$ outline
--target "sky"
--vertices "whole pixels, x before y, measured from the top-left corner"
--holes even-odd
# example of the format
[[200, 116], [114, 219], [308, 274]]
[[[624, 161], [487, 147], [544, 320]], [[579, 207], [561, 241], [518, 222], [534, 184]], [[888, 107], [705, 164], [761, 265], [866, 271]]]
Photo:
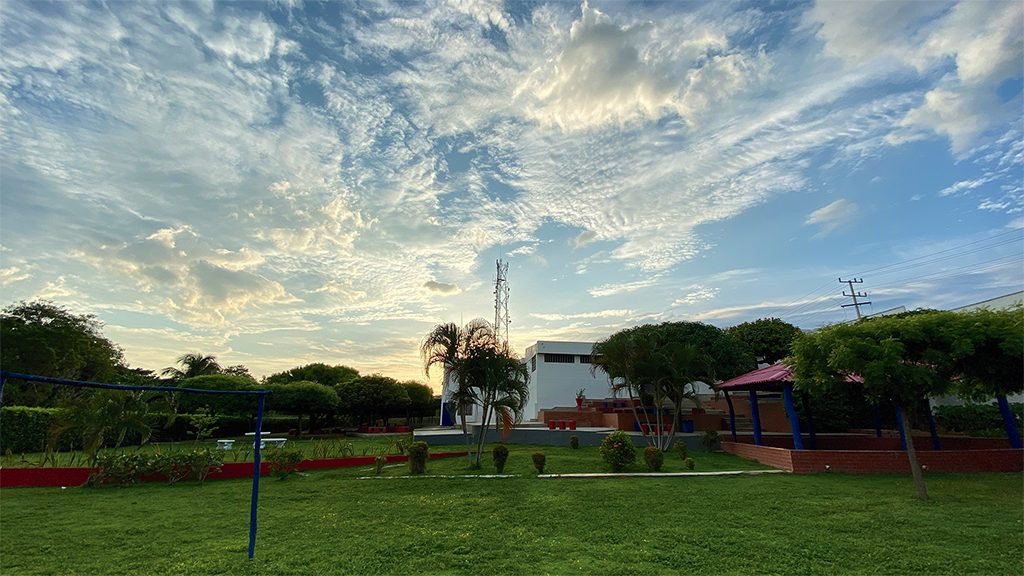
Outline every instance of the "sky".
[[401, 2], [144, 3], [0, 2], [0, 291], [4, 304], [40, 298], [97, 316], [132, 366], [160, 370], [185, 352], [201, 352], [265, 375], [314, 361], [346, 365], [403, 379], [425, 380], [417, 347], [435, 324], [493, 317], [495, 260], [508, 261], [510, 341], [521, 354], [535, 340], [595, 341], [628, 326], [678, 319], [725, 326], [772, 315], [808, 329], [855, 317], [838, 278], [863, 278], [867, 314], [898, 306], [949, 308], [1024, 289], [1024, 3], [1016, 1], [812, 2], [563, 2], [476, 0]]

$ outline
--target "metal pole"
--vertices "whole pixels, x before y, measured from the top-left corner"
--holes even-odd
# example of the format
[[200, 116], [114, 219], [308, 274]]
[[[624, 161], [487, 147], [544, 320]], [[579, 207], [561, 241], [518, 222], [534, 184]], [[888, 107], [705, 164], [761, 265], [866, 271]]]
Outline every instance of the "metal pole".
[[997, 395], [997, 402], [1003, 419], [1008, 438], [1012, 448], [1018, 449], [1022, 448], [1022, 443], [1020, 435], [1016, 425], [1015, 417], [1005, 396], [1003, 395]]
[[933, 450], [937, 451], [941, 450], [941, 443], [937, 431], [936, 422], [931, 407], [930, 403], [927, 399], [923, 402], [927, 411], [927, 417]]
[[794, 449], [799, 450], [803, 450], [804, 448], [801, 436], [798, 415], [795, 409], [793, 398], [792, 384], [785, 384], [783, 387], [783, 395], [785, 410], [789, 420], [794, 444]]
[[895, 409], [897, 425], [900, 436], [901, 446], [901, 450], [907, 450], [908, 432], [904, 427], [903, 422], [903, 412], [900, 406], [896, 405]]
[[735, 414], [733, 405], [728, 391], [724, 391], [724, 396], [728, 406], [729, 410], [729, 423], [732, 440], [733, 442], [737, 442], [737, 436], [735, 422]]
[[256, 541], [257, 525], [257, 509], [259, 493], [259, 486], [261, 470], [261, 443], [262, 421], [264, 412], [265, 400], [265, 394], [261, 394], [258, 398], [258, 407], [254, 445], [254, 462], [252, 488], [250, 518], [250, 523], [248, 557], [251, 561], [254, 557]]
[[753, 430], [755, 445], [762, 445], [761, 425], [760, 422], [758, 404], [757, 394], [755, 390], [750, 390], [749, 394], [751, 409], [751, 417], [753, 425]]

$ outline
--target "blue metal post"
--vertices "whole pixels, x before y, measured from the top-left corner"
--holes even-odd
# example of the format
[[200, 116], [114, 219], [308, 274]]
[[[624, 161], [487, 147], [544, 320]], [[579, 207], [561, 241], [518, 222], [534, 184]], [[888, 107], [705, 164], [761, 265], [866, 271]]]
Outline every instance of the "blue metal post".
[[261, 394], [258, 398], [258, 409], [257, 413], [254, 446], [254, 462], [252, 488], [250, 518], [250, 524], [248, 554], [250, 560], [254, 559], [254, 554], [256, 542], [257, 522], [257, 508], [259, 493], [259, 486], [261, 471], [261, 442], [262, 422], [265, 404], [265, 394]]
[[810, 449], [814, 450], [817, 448], [816, 443], [816, 434], [813, 414], [809, 397], [807, 393], [802, 393], [801, 398], [804, 409], [807, 416], [807, 420], [809, 437], [809, 443]]
[[1016, 425], [1015, 417], [1005, 396], [1001, 395], [996, 397], [1010, 444], [1012, 448], [1018, 449], [1022, 448], [1022, 443], [1020, 435]]
[[929, 402], [927, 399], [924, 401], [927, 414], [930, 435], [931, 437], [933, 450], [937, 451], [941, 450], [941, 443], [937, 431], [935, 419]]
[[872, 412], [874, 423], [876, 438], [881, 438], [881, 418], [880, 409], [878, 403], [872, 403]]
[[729, 410], [729, 423], [732, 440], [733, 442], [737, 442], [737, 436], [735, 422], [735, 414], [733, 404], [728, 391], [724, 391], [724, 396], [728, 406]]
[[758, 405], [757, 394], [755, 390], [750, 390], [749, 395], [751, 407], [751, 415], [755, 445], [762, 445], [762, 439]]
[[783, 395], [785, 410], [790, 423], [792, 438], [793, 436], [794, 448], [797, 450], [803, 450], [804, 446], [802, 441], [798, 416], [793, 401], [793, 394], [792, 385], [787, 383], [783, 387]]
[[907, 449], [907, 432], [904, 428], [903, 423], [903, 412], [900, 406], [897, 405], [895, 408], [897, 427], [900, 435], [901, 447], [902, 451]]

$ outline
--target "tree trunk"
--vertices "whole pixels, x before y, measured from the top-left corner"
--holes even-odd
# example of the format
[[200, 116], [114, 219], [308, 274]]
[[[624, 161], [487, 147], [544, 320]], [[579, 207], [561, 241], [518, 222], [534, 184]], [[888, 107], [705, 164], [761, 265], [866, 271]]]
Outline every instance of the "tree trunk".
[[471, 439], [468, 431], [465, 414], [463, 409], [460, 405], [455, 408], [459, 411], [459, 414], [466, 444], [467, 450], [467, 462], [470, 468], [473, 467]]
[[905, 432], [906, 442], [906, 451], [918, 497], [922, 500], [928, 500], [927, 490], [921, 467], [919, 466], [911, 432], [910, 424], [906, 409], [902, 409], [901, 412], [902, 425]]

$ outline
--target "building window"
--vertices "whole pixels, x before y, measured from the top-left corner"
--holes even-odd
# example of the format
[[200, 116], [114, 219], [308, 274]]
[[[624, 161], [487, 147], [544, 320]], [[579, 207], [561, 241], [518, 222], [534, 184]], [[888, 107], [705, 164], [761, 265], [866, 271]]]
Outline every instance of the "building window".
[[575, 363], [575, 355], [571, 354], [543, 354], [545, 364], [546, 363]]
[[469, 404], [462, 406], [459, 412], [459, 416], [473, 416], [473, 412], [474, 406], [473, 404]]
[[536, 355], [535, 355], [531, 357], [531, 371], [536, 371], [537, 364]]
[[579, 362], [582, 364], [590, 364], [591, 362], [591, 355], [579, 355]]

